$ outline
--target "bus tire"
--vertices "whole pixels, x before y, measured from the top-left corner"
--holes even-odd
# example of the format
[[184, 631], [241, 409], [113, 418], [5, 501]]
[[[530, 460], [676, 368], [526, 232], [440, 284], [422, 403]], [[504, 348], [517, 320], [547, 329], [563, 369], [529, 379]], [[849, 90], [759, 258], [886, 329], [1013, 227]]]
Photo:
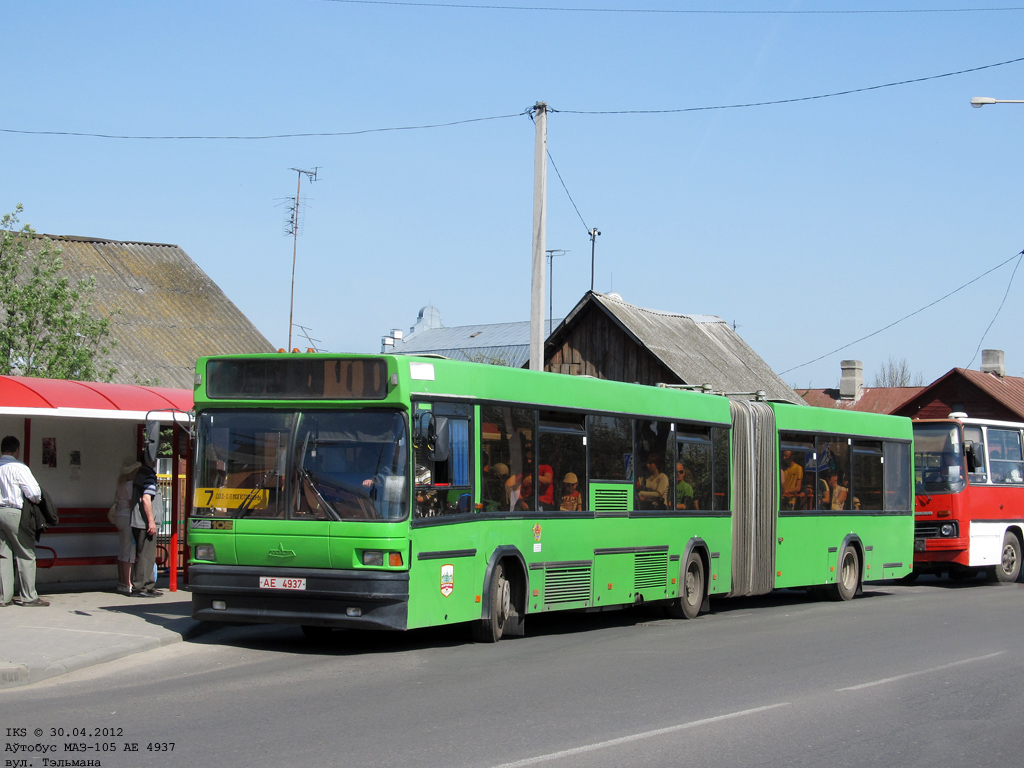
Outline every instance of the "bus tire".
[[1007, 531], [1004, 536], [1000, 562], [995, 567], [995, 581], [1002, 583], [1014, 583], [1019, 578], [1021, 567], [1021, 543], [1014, 533]]
[[511, 610], [511, 585], [505, 576], [503, 567], [501, 563], [497, 563], [494, 567], [489, 587], [490, 607], [489, 616], [473, 623], [472, 628], [473, 639], [477, 642], [486, 643], [493, 643], [499, 641], [503, 635], [505, 622]]
[[859, 565], [859, 559], [857, 551], [854, 547], [845, 546], [840, 554], [838, 561], [835, 585], [830, 585], [829, 596], [833, 601], [847, 601], [853, 599], [857, 591], [860, 576]]
[[680, 587], [680, 596], [670, 601], [667, 611], [670, 618], [677, 619], [691, 619], [697, 617], [704, 599], [704, 569], [703, 562], [698, 552], [692, 550], [687, 558], [686, 563], [683, 569]]

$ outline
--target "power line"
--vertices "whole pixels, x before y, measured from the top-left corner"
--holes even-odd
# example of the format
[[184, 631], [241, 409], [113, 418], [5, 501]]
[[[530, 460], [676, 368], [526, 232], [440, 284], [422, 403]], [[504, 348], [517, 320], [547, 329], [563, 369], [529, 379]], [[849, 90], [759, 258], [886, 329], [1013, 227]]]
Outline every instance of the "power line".
[[322, 0], [328, 2], [353, 4], [479, 10], [569, 12], [586, 13], [651, 14], [726, 15], [860, 15], [960, 13], [1022, 11], [1024, 7], [987, 7], [946, 9], [936, 8], [912, 9], [845, 9], [823, 10], [748, 10], [621, 8], [519, 6], [511, 5], [442, 3], [438, 2], [413, 2], [406, 0]]
[[1000, 263], [973, 279], [941, 297], [880, 329], [802, 364], [790, 368], [779, 373], [780, 376], [814, 363], [881, 333], [930, 308], [959, 292], [1015, 259], [1019, 261], [1024, 252], [1023, 251]]
[[312, 132], [259, 135], [138, 135], [122, 135], [61, 131], [42, 131], [20, 130], [1, 128], [0, 132], [16, 134], [66, 136], [112, 139], [153, 140], [260, 140], [293, 138], [350, 136], [374, 133], [442, 128], [492, 120], [498, 120], [522, 116], [526, 112], [519, 112], [514, 114], [492, 116], [467, 119], [443, 123], [363, 129], [351, 131], [331, 132]]
[[[27, 135], [58, 136], [127, 140], [228, 140], [248, 141], [316, 137], [339, 137], [378, 133], [443, 128], [487, 121], [508, 119], [530, 114], [533, 106], [516, 113], [466, 119], [442, 123], [387, 127], [331, 132], [312, 132], [254, 135], [126, 135], [63, 131], [41, 131], [0, 128], [0, 133]], [[746, 108], [793, 103], [823, 99], [918, 83], [965, 74], [1022, 62], [1024, 57], [1013, 59], [952, 72], [823, 94], [770, 101], [669, 109], [625, 110], [605, 110], [597, 111], [556, 109], [549, 106], [547, 111], [565, 114], [602, 115], [672, 114], [713, 110]]]
[[985, 337], [998, 317], [1004, 305], [1017, 270], [1021, 262], [1021, 257], [1024, 257], [1024, 250], [1018, 256], [1017, 264], [1016, 264], [1008, 282], [1007, 288], [1003, 298], [993, 318], [982, 335], [975, 352], [966, 368], [970, 368], [977, 356], [984, 341]]
[[619, 110], [595, 111], [551, 109], [549, 111], [570, 114], [599, 115], [626, 114], [665, 114], [724, 109], [733, 109], [775, 105], [822, 99], [853, 94], [950, 77], [1021, 62], [1024, 57], [952, 72], [848, 90], [823, 94], [770, 101], [737, 104], [654, 110]]
[[569, 191], [549, 151], [548, 152], [548, 158], [558, 177], [581, 222], [587, 231], [589, 236], [591, 230], [590, 229], [584, 220]]

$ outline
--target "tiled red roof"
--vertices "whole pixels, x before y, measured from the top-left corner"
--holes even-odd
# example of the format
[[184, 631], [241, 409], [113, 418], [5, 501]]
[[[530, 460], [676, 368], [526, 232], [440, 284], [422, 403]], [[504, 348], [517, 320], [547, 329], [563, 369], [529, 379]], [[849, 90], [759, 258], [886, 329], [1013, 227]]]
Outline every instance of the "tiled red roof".
[[796, 390], [810, 406], [865, 412], [888, 414], [923, 391], [925, 387], [862, 387], [859, 397], [855, 400], [842, 400], [838, 389], [818, 389]]

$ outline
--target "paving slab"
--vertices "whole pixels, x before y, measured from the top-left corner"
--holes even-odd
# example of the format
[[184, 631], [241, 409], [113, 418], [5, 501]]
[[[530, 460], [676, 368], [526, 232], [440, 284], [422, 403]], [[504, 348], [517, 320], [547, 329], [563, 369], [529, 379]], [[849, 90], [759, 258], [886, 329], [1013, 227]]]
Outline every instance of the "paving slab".
[[31, 684], [42, 680], [191, 638], [215, 628], [211, 623], [194, 621], [191, 617], [191, 598], [188, 592], [163, 590], [159, 597], [149, 598], [133, 597], [121, 594], [111, 587], [92, 587], [79, 591], [43, 592], [47, 585], [41, 585], [40, 595], [51, 603], [49, 607], [23, 607], [15, 604], [0, 609], [0, 690]]

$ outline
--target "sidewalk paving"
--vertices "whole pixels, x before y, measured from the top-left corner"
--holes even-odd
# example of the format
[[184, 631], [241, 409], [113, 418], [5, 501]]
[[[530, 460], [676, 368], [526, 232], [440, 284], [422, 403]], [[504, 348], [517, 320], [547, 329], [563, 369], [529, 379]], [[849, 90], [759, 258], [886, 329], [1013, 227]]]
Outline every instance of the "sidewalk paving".
[[191, 594], [186, 591], [171, 592], [161, 587], [162, 595], [155, 598], [130, 597], [116, 592], [112, 584], [40, 585], [40, 595], [51, 603], [49, 607], [23, 607], [15, 604], [0, 609], [0, 690], [35, 683], [45, 679], [194, 637], [217, 626], [191, 619]]

